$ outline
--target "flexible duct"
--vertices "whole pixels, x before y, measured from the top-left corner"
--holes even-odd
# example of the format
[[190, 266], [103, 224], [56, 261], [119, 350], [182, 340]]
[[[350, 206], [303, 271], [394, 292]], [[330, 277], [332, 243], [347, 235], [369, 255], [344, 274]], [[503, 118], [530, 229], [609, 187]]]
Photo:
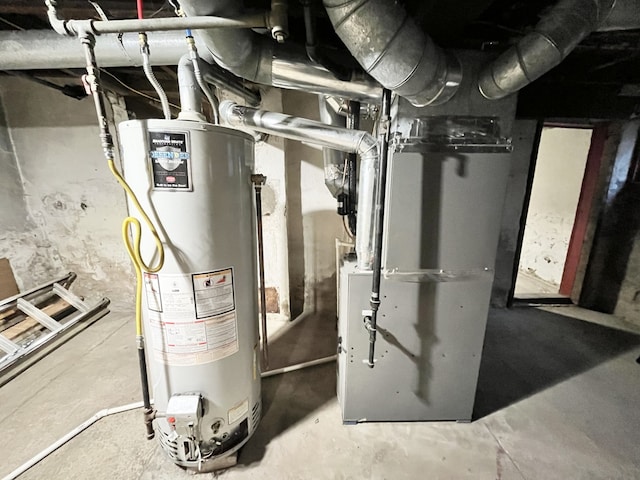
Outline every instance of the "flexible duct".
[[[339, 193], [349, 188], [345, 172], [345, 163], [346, 153], [326, 147], [323, 150], [323, 158], [325, 185], [335, 199]], [[326, 97], [318, 95], [320, 120], [325, 124], [342, 128], [346, 128], [346, 117], [340, 115], [332, 108], [328, 105]]]
[[[210, 29], [198, 31], [199, 36], [214, 57], [217, 63], [238, 76], [254, 82], [284, 88], [304, 90], [314, 93], [334, 95], [370, 101], [380, 99], [381, 90], [375, 82], [368, 78], [353, 78], [349, 81], [341, 81], [325, 68], [311, 63], [303, 49], [298, 50], [287, 45], [276, 44], [270, 38], [247, 29]], [[234, 17], [242, 14], [242, 2], [237, 0], [220, 0], [213, 2], [209, 0], [182, 0], [181, 5], [187, 16], [199, 16], [214, 15], [222, 17]]]
[[451, 54], [437, 47], [434, 43], [409, 16], [399, 2], [391, 0], [324, 0], [324, 5], [336, 32], [354, 57], [369, 74], [385, 87], [404, 97], [416, 106], [434, 105], [446, 102], [454, 95], [458, 88], [462, 77], [460, 62]]
[[223, 101], [220, 106], [220, 116], [223, 122], [235, 127], [246, 128], [287, 138], [351, 153], [357, 153], [360, 157], [360, 171], [358, 191], [358, 211], [356, 233], [356, 252], [358, 259], [358, 267], [363, 270], [370, 270], [373, 258], [373, 229], [374, 201], [376, 194], [376, 182], [379, 160], [379, 150], [377, 140], [367, 132], [325, 125], [324, 123], [278, 113], [270, 112], [249, 107], [244, 107], [229, 101]]
[[499, 99], [515, 92], [532, 82], [556, 66], [589, 34], [595, 30], [607, 18], [616, 0], [561, 0], [539, 23], [534, 30], [490, 64], [480, 73], [478, 84], [481, 94], [489, 99]]

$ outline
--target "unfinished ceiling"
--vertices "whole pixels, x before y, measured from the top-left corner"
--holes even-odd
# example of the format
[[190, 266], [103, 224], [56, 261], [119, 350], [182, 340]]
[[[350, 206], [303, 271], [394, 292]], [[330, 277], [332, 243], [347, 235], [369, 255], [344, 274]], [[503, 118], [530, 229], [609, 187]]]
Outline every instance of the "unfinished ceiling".
[[[640, 99], [640, 29], [632, 29], [633, 22], [640, 23], [640, 2], [624, 2], [633, 5], [626, 13], [624, 30], [594, 32], [583, 41], [563, 63], [523, 90], [520, 97], [519, 112], [521, 116], [624, 118], [637, 112]], [[498, 54], [530, 32], [544, 14], [558, 2], [554, 0], [523, 1], [519, 0], [405, 0], [405, 6], [410, 16], [443, 48], [481, 50]], [[65, 18], [99, 18], [102, 13], [111, 19], [135, 18], [136, 6], [134, 0], [66, 0], [59, 2], [60, 11]], [[25, 29], [49, 29], [44, 2], [28, 0], [0, 3], [0, 29], [8, 30]], [[332, 28], [322, 3], [318, 0], [311, 2], [316, 19], [320, 46], [332, 60], [349, 68], [359, 68]], [[133, 90], [152, 95], [140, 69], [111, 68], [105, 78], [109, 88], [129, 97], [140, 96]], [[78, 71], [32, 71], [25, 74], [31, 77], [47, 78], [60, 87], [69, 84], [65, 89], [66, 94], [82, 96], [82, 92], [77, 83]], [[303, 45], [305, 40], [302, 2], [290, 1], [289, 9], [290, 42]], [[144, 14], [148, 17], [166, 17], [175, 15], [173, 6], [168, 1], [146, 0]], [[158, 68], [158, 76], [170, 92], [176, 92], [174, 67]], [[269, 0], [246, 0], [246, 10], [269, 8]]]

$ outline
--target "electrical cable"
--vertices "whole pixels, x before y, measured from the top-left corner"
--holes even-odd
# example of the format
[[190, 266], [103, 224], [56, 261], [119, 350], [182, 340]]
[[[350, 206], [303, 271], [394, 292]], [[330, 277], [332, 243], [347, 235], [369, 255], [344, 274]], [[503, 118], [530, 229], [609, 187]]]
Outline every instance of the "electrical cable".
[[97, 2], [90, 0], [88, 0], [88, 4], [89, 2], [94, 8], [98, 14], [102, 21], [108, 21], [109, 19], [108, 17], [102, 8]]
[[4, 23], [16, 29], [21, 31], [25, 31], [26, 29], [6, 19], [2, 17], [0, 17], [0, 22]]
[[[127, 84], [115, 75], [105, 69], [99, 68], [100, 72], [108, 75], [116, 81], [122, 86], [128, 90], [142, 97], [153, 101], [157, 103], [161, 103], [159, 99], [140, 91], [134, 88]], [[169, 106], [179, 109], [180, 107], [176, 104], [169, 102]]]

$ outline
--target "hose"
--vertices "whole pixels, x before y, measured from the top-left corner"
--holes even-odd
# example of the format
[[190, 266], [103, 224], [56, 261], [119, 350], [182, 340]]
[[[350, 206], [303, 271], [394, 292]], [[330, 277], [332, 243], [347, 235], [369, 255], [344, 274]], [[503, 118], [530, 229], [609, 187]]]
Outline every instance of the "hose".
[[[142, 322], [142, 298], [143, 270], [152, 273], [158, 272], [164, 264], [165, 255], [162, 242], [151, 220], [142, 207], [134, 193], [115, 165], [115, 149], [106, 115], [106, 111], [99, 78], [99, 72], [94, 51], [95, 37], [86, 31], [80, 38], [85, 52], [87, 74], [82, 78], [93, 98], [99, 125], [102, 148], [110, 170], [118, 182], [122, 186], [130, 200], [148, 227], [155, 240], [158, 259], [155, 266], [148, 265], [142, 258], [140, 247], [141, 239], [141, 224], [135, 217], [127, 217], [123, 222], [122, 233], [125, 246], [134, 266], [136, 274], [136, 294], [135, 313], [136, 335], [144, 410], [144, 420], [147, 432], [147, 439], [152, 439], [154, 435], [152, 423], [155, 416], [155, 411], [151, 406], [148, 377], [146, 363]], [[128, 234], [130, 225], [132, 229], [132, 241]]]
[[141, 53], [143, 61], [143, 70], [148, 80], [156, 92], [159, 98], [164, 116], [167, 120], [171, 119], [171, 110], [167, 95], [155, 76], [152, 70], [149, 57], [150, 53], [147, 41], [147, 37], [145, 33], [140, 33], [139, 36], [140, 37]]
[[[143, 61], [143, 70], [148, 80], [156, 92], [159, 98], [164, 116], [167, 120], [171, 119], [171, 114], [170, 105], [166, 94], [160, 83], [159, 83], [152, 70], [150, 62], [150, 49], [147, 40], [147, 34], [140, 31], [139, 36], [140, 49]], [[144, 18], [144, 9], [143, 0], [136, 0], [137, 12], [137, 16], [140, 21]]]
[[[142, 259], [141, 252], [141, 223], [137, 218], [129, 216], [124, 219], [122, 225], [122, 235], [124, 244], [134, 266], [136, 277], [136, 299], [135, 308], [136, 334], [138, 337], [142, 336], [142, 297], [143, 271], [150, 273], [156, 273], [161, 270], [164, 263], [164, 247], [155, 227], [138, 200], [131, 188], [118, 170], [113, 159], [108, 159], [108, 164], [110, 171], [125, 191], [129, 199], [141, 216], [148, 228], [155, 242], [158, 255], [158, 260], [155, 266], [150, 266]], [[129, 237], [129, 232], [130, 226], [132, 235]]]

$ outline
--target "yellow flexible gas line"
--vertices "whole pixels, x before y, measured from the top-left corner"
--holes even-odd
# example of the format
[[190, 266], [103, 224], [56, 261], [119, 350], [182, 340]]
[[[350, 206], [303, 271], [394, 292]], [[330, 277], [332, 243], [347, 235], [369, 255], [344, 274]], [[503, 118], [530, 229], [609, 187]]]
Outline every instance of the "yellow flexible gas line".
[[[155, 266], [151, 266], [146, 264], [142, 257], [140, 249], [141, 237], [141, 225], [139, 220], [130, 216], [124, 219], [122, 226], [122, 235], [125, 246], [134, 266], [136, 277], [136, 296], [135, 309], [136, 337], [142, 337], [142, 299], [143, 271], [150, 273], [157, 273], [163, 267], [165, 255], [163, 245], [155, 227], [139, 202], [135, 194], [132, 190], [115, 165], [113, 158], [108, 161], [109, 169], [122, 187], [146, 224], [156, 243], [156, 249], [159, 257]], [[131, 238], [129, 235], [129, 226], [132, 230]]]

